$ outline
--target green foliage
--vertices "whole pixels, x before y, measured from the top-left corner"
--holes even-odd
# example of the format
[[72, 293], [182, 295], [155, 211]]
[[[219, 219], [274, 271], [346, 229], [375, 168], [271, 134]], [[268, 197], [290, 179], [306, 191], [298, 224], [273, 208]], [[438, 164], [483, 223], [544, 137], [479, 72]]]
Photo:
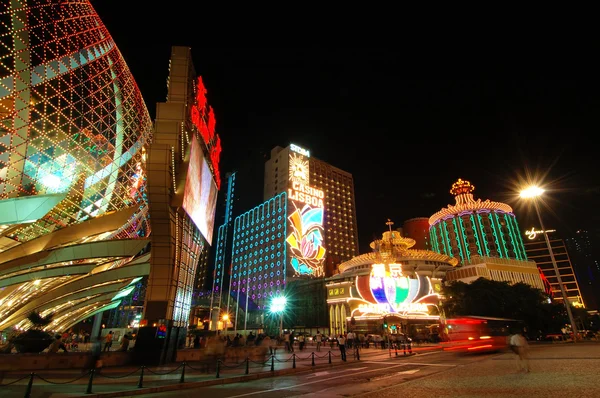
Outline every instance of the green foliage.
[[452, 317], [464, 315], [484, 316], [515, 319], [522, 320], [532, 334], [543, 334], [559, 332], [561, 327], [569, 321], [563, 304], [548, 302], [548, 296], [540, 290], [523, 283], [511, 285], [507, 282], [492, 281], [484, 278], [480, 278], [469, 284], [459, 281], [443, 287], [443, 293], [446, 299], [443, 305], [443, 309], [446, 317]]

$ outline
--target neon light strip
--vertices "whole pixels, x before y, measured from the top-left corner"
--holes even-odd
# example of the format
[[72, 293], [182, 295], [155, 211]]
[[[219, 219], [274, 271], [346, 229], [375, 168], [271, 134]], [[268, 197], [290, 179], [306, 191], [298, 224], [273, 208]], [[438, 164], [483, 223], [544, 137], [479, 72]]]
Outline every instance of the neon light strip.
[[478, 224], [484, 245], [486, 253], [486, 256], [490, 256], [489, 244], [489, 240], [484, 230], [483, 218], [482, 217], [479, 211], [477, 214], [477, 218]]
[[457, 237], [461, 237], [460, 239], [456, 239], [460, 257], [464, 262], [465, 257], [465, 253], [464, 255], [463, 250], [462, 244], [463, 244], [462, 234], [459, 234], [459, 229], [456, 220], [456, 218], [453, 218], [452, 222], [453, 224], [454, 232]]
[[460, 226], [459, 230], [460, 230], [461, 241], [463, 242], [465, 248], [466, 256], [467, 254], [467, 259], [470, 260], [471, 250], [465, 230], [464, 223], [463, 221], [462, 216], [458, 218]]
[[477, 225], [475, 221], [475, 217], [472, 213], [470, 216], [471, 227], [473, 232], [476, 239], [476, 244], [478, 248], [478, 253], [481, 257], [483, 255], [481, 247], [479, 234], [477, 229]]
[[505, 258], [509, 258], [507, 246], [506, 248], [506, 240], [501, 228], [499, 217], [497, 213], [493, 211], [493, 217], [495, 222], [497, 226], [497, 230], [499, 234], [503, 244], [502, 247], [504, 250], [504, 256]]

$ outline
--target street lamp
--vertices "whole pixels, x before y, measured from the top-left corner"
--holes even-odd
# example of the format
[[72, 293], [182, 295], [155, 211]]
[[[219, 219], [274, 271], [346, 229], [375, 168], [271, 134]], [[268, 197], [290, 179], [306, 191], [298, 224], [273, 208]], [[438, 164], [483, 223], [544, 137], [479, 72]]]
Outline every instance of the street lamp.
[[531, 199], [534, 205], [542, 233], [544, 235], [547, 247], [553, 266], [561, 292], [564, 304], [565, 305], [573, 333], [573, 341], [575, 344], [577, 337], [577, 327], [572, 314], [570, 302], [568, 300], [565, 289], [563, 285], [551, 244], [543, 224], [539, 208], [538, 199], [546, 190], [536, 186], [530, 186], [520, 192], [520, 197], [524, 199]]
[[286, 297], [284, 296], [280, 296], [272, 298], [270, 306], [270, 309], [269, 309], [272, 314], [280, 314], [280, 336], [282, 335], [283, 331], [282, 323], [283, 321], [283, 316], [285, 309], [287, 301]]

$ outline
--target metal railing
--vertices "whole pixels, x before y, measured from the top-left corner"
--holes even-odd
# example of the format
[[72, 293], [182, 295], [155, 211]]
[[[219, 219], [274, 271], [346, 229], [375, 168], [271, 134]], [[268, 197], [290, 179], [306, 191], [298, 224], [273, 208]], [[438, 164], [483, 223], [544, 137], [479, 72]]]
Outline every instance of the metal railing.
[[[293, 353], [286, 359], [279, 359], [273, 354], [269, 354], [264, 361], [254, 361], [247, 357], [242, 361], [234, 363], [229, 363], [223, 358], [218, 358], [207, 361], [199, 361], [202, 366], [194, 365], [186, 362], [182, 362], [172, 369], [164, 372], [159, 371], [143, 365], [132, 371], [121, 375], [111, 375], [102, 371], [102, 369], [90, 369], [76, 378], [64, 381], [54, 381], [35, 372], [31, 372], [29, 375], [21, 377], [4, 384], [0, 384], [0, 396], [2, 396], [2, 387], [7, 387], [18, 383], [26, 379], [29, 379], [25, 387], [24, 398], [30, 398], [35, 385], [35, 381], [38, 380], [44, 383], [56, 385], [62, 385], [74, 383], [86, 377], [88, 378], [85, 391], [86, 394], [92, 394], [95, 380], [99, 378], [116, 379], [121, 379], [130, 378], [135, 375], [140, 374], [137, 378], [137, 388], [144, 388], [144, 379], [148, 374], [158, 376], [162, 376], [180, 372], [178, 383], [185, 383], [187, 374], [191, 372], [201, 372], [206, 374], [210, 373], [211, 365], [214, 364], [215, 372], [215, 378], [221, 378], [221, 373], [226, 369], [244, 369], [243, 374], [250, 375], [250, 364], [256, 364], [260, 370], [265, 366], [270, 365], [270, 372], [275, 372], [275, 363], [283, 363], [292, 362], [292, 369], [296, 369], [296, 365], [298, 361], [311, 361], [310, 366], [316, 366], [316, 359], [320, 359], [327, 358], [327, 364], [332, 364], [332, 358], [341, 356], [328, 350], [323, 356], [313, 352], [306, 357]], [[358, 361], [360, 358], [355, 356]]]

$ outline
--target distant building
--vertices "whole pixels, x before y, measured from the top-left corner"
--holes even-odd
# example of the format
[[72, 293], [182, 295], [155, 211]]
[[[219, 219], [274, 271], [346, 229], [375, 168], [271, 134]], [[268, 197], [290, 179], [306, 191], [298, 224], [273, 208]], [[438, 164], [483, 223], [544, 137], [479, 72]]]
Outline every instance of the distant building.
[[580, 229], [569, 237], [565, 239], [567, 249], [570, 254], [571, 259], [584, 300], [588, 309], [600, 309], [600, 234], [596, 235], [586, 229]]
[[432, 250], [458, 259], [462, 262], [470, 263], [473, 256], [486, 257], [496, 257], [526, 261], [527, 257], [517, 221], [512, 208], [507, 204], [488, 200], [474, 199], [472, 192], [476, 189], [469, 181], [459, 180], [452, 185], [450, 193], [454, 195], [456, 203], [445, 208], [436, 213], [429, 218], [431, 244]]
[[559, 272], [568, 300], [575, 306], [585, 306], [577, 278], [572, 265], [568, 250], [563, 239], [556, 237], [555, 230], [549, 230], [543, 231], [533, 228], [525, 232], [526, 239], [525, 248], [529, 259], [535, 261], [550, 284], [551, 285], [554, 299], [562, 302], [563, 298], [547, 245], [543, 233], [548, 234], [549, 239]]
[[403, 236], [413, 239], [415, 242], [413, 249], [418, 250], [431, 250], [430, 238], [429, 231], [429, 219], [425, 217], [419, 217], [417, 218], [413, 218], [405, 221], [402, 228], [402, 232]]

